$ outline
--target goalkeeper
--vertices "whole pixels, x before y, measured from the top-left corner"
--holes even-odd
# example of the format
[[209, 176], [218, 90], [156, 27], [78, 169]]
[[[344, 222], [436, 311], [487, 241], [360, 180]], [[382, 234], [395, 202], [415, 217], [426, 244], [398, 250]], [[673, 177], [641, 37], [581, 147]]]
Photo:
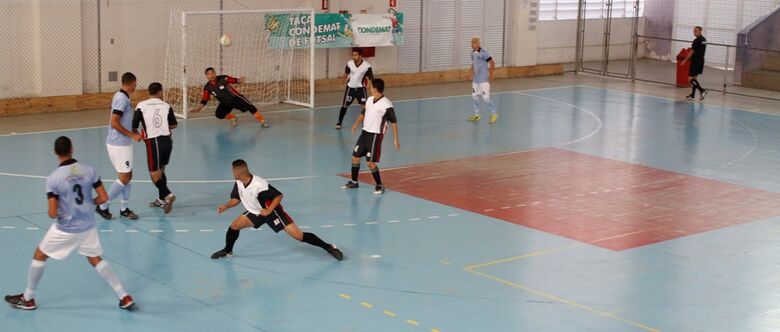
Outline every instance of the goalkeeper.
[[202, 98], [199, 106], [191, 110], [194, 113], [200, 112], [208, 102], [213, 95], [219, 102], [214, 115], [219, 119], [229, 119], [234, 127], [237, 123], [237, 117], [231, 113], [233, 109], [237, 109], [243, 112], [250, 112], [261, 124], [264, 129], [270, 126], [254, 105], [245, 97], [238, 92], [231, 84], [240, 84], [244, 81], [243, 77], [236, 78], [226, 75], [217, 75], [214, 68], [210, 67], [204, 71], [208, 81], [204, 86]]

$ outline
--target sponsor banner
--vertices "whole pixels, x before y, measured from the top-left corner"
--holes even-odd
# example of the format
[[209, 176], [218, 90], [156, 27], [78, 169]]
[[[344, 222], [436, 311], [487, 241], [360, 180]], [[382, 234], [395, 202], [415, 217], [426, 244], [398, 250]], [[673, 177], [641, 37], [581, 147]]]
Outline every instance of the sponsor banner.
[[[403, 14], [391, 10], [388, 14], [361, 14], [357, 15], [345, 14], [315, 14], [314, 30], [315, 48], [324, 48], [387, 46], [401, 45], [403, 41]], [[310, 40], [309, 36], [311, 27], [310, 14], [266, 14], [264, 28], [268, 34], [268, 45], [272, 48], [308, 48]]]

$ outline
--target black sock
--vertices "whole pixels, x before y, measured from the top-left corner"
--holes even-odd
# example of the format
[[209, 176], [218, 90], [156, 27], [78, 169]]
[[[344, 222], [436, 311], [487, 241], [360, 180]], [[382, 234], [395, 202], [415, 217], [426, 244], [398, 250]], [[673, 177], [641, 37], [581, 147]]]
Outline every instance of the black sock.
[[164, 200], [171, 192], [167, 186], [167, 182], [164, 177], [154, 183], [157, 188], [158, 188], [159, 198], [160, 200]]
[[353, 182], [357, 182], [359, 171], [360, 165], [359, 163], [357, 164], [352, 164], [351, 171], [351, 179]]
[[312, 233], [305, 233], [307, 232], [303, 233], [303, 238], [301, 241], [311, 245], [319, 247], [325, 250], [331, 249], [332, 247], [333, 246], [325, 242], [316, 235]]
[[371, 169], [371, 173], [375, 181], [377, 186], [381, 186], [382, 184], [378, 166], [373, 169]]
[[695, 84], [696, 89], [697, 89], [701, 92], [705, 91], [704, 90], [701, 86], [697, 79], [695, 79], [691, 81], [696, 83]]
[[231, 252], [233, 251], [233, 247], [239, 236], [240, 232], [239, 230], [235, 230], [230, 227], [229, 227], [226, 233], [226, 245], [224, 249], [227, 252]]
[[691, 92], [690, 96], [691, 96], [695, 97], [696, 87], [692, 82], [691, 85]]
[[345, 116], [347, 111], [347, 107], [342, 107], [340, 110], [338, 124], [342, 124], [342, 122]]

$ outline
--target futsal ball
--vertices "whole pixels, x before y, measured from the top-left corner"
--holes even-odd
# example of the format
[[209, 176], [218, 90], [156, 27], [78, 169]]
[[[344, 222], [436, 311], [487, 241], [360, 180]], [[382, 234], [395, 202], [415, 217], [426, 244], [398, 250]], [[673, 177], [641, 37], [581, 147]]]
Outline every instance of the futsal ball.
[[222, 46], [227, 47], [231, 45], [232, 43], [232, 37], [228, 34], [226, 34], [222, 36], [219, 41]]

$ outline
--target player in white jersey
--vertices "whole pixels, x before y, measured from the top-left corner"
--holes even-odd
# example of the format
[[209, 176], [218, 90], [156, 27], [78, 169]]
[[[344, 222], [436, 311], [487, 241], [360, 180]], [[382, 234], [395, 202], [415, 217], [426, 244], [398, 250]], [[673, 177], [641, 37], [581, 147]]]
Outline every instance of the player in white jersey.
[[490, 96], [490, 82], [492, 82], [494, 74], [495, 62], [487, 51], [481, 48], [479, 38], [474, 37], [471, 42], [472, 49], [471, 58], [471, 66], [469, 72], [472, 77], [472, 96], [474, 104], [474, 114], [467, 121], [474, 122], [478, 121], [482, 118], [479, 114], [480, 110], [480, 99], [484, 99], [487, 103], [491, 113], [491, 117], [488, 123], [492, 124], [497, 121], [498, 115], [495, 110], [493, 102]]
[[[15, 308], [27, 310], [33, 310], [37, 308], [34, 298], [36, 289], [44, 271], [47, 259], [51, 257], [57, 260], [63, 260], [75, 250], [80, 254], [86, 256], [88, 261], [115, 292], [119, 299], [119, 306], [123, 309], [127, 309], [134, 305], [132, 297], [128, 295], [107, 261], [102, 260], [102, 247], [99, 239], [93, 212], [94, 205], [103, 202], [108, 198], [100, 178], [93, 168], [72, 158], [73, 148], [69, 138], [62, 136], [55, 140], [54, 151], [60, 162], [59, 167], [45, 180], [48, 200], [48, 217], [56, 219], [36, 249], [28, 271], [27, 287], [23, 294], [5, 296], [5, 301]], [[92, 188], [97, 194], [97, 198], [93, 198]]]
[[137, 82], [134, 74], [127, 72], [122, 75], [122, 89], [115, 93], [112, 100], [112, 108], [106, 144], [109, 157], [117, 173], [118, 179], [111, 186], [108, 191], [108, 200], [96, 208], [96, 212], [107, 220], [114, 218], [107, 207], [109, 202], [121, 195], [120, 218], [137, 219], [137, 215], [129, 209], [128, 202], [131, 190], [132, 169], [133, 159], [132, 141], [140, 141], [142, 137], [131, 130], [133, 115], [133, 110], [131, 106], [130, 95], [135, 91]]
[[363, 123], [363, 129], [353, 150], [352, 159], [351, 176], [351, 180], [344, 185], [341, 189], [348, 189], [359, 188], [357, 183], [361, 157], [366, 157], [367, 164], [376, 183], [374, 194], [379, 195], [384, 193], [384, 189], [377, 164], [380, 160], [382, 140], [386, 131], [388, 122], [392, 124], [395, 148], [400, 150], [397, 121], [393, 105], [383, 94], [384, 88], [384, 81], [380, 79], [372, 80], [371, 92], [372, 96], [367, 99], [366, 107], [356, 121], [352, 127], [353, 135], [359, 124]]
[[163, 96], [163, 88], [161, 83], [155, 82], [148, 86], [149, 99], [141, 102], [136, 106], [132, 127], [134, 133], [138, 134], [139, 125], [142, 127], [142, 134], [146, 147], [148, 166], [152, 182], [158, 189], [158, 198], [150, 203], [150, 207], [162, 207], [166, 215], [171, 212], [176, 197], [167, 186], [167, 178], [165, 174], [165, 168], [169, 162], [172, 151], [172, 129], [177, 128], [177, 121], [171, 106], [162, 100]]
[[224, 248], [214, 253], [210, 258], [215, 259], [226, 257], [232, 257], [234, 245], [238, 238], [241, 229], [252, 227], [256, 229], [266, 224], [276, 233], [283, 230], [290, 236], [299, 241], [322, 248], [339, 261], [343, 259], [343, 254], [335, 245], [326, 243], [313, 233], [304, 233], [296, 225], [293, 220], [285, 211], [281, 205], [283, 195], [264, 179], [250, 173], [247, 163], [243, 160], [239, 159], [232, 162], [233, 175], [236, 181], [232, 191], [230, 200], [216, 209], [219, 214], [237, 205], [242, 203], [246, 211], [237, 217], [231, 224], [226, 233], [226, 244]]
[[340, 129], [348, 108], [355, 99], [364, 109], [367, 97], [366, 84], [370, 82], [374, 77], [372, 68], [370, 64], [362, 58], [362, 54], [356, 49], [352, 51], [352, 60], [348, 61], [345, 70], [345, 80], [346, 88], [341, 109], [340, 110], [338, 122], [334, 128]]

